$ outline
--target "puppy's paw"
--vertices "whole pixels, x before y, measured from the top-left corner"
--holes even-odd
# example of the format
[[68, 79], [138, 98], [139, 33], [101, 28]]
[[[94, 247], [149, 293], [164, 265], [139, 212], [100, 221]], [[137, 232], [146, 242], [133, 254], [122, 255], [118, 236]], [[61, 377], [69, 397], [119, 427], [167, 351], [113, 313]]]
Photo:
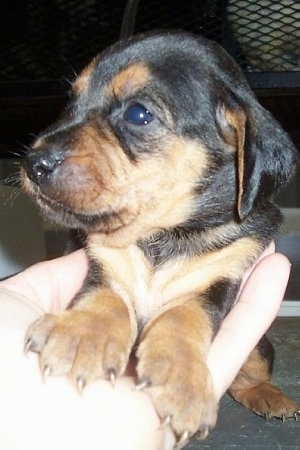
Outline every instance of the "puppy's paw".
[[257, 414], [263, 416], [268, 419], [274, 417], [281, 418], [283, 421], [287, 418], [293, 417], [297, 420], [300, 413], [299, 408], [295, 402], [287, 396], [278, 388], [271, 383], [266, 382], [253, 387], [237, 390], [233, 390], [231, 393], [236, 400]]
[[147, 338], [139, 347], [137, 355], [139, 359], [137, 370], [139, 382], [138, 388], [145, 388], [150, 394], [157, 411], [162, 420], [162, 425], [170, 425], [178, 438], [178, 444], [176, 448], [181, 448], [193, 434], [199, 431], [199, 439], [205, 439], [210, 431], [215, 425], [217, 419], [218, 403], [215, 398], [209, 371], [196, 352], [192, 352], [190, 348], [181, 348], [179, 359], [176, 353], [171, 353], [168, 348], [161, 345], [148, 345]]
[[131, 344], [127, 322], [122, 329], [122, 323], [111, 322], [100, 315], [90, 311], [74, 310], [69, 310], [59, 315], [47, 314], [32, 324], [28, 330], [25, 340], [25, 350], [40, 353], [40, 366], [43, 376], [54, 375], [67, 375], [80, 392], [86, 384], [98, 378], [109, 378], [113, 383], [115, 377], [123, 373], [126, 367], [131, 349]]

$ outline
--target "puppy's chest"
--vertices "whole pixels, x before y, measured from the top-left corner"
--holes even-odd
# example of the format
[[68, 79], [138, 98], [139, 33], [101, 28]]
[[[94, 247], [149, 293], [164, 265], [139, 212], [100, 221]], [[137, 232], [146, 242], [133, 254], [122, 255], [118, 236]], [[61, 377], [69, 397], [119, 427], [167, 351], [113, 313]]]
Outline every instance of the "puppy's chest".
[[234, 279], [240, 279], [245, 271], [257, 255], [258, 249], [251, 239], [250, 243], [246, 237], [225, 248], [202, 255], [197, 255], [191, 258], [184, 256], [179, 256], [155, 268], [137, 245], [131, 245], [123, 249], [117, 249], [105, 247], [97, 247], [97, 251], [91, 246], [93, 256], [102, 267], [104, 273], [105, 281], [115, 293], [121, 297], [130, 308], [134, 308], [136, 314], [140, 320], [146, 321], [164, 308], [168, 308], [172, 304], [180, 303], [196, 295], [200, 298], [203, 293], [219, 279], [229, 278]]
[[131, 245], [125, 249], [115, 249], [103, 247], [97, 252], [99, 261], [104, 272], [105, 281], [115, 293], [119, 295], [125, 302], [133, 307], [138, 317], [142, 320], [146, 320], [178, 296], [180, 291], [185, 296], [187, 271], [186, 272], [184, 258], [179, 258], [175, 260], [158, 267], [154, 267], [146, 257], [141, 249], [135, 245]]

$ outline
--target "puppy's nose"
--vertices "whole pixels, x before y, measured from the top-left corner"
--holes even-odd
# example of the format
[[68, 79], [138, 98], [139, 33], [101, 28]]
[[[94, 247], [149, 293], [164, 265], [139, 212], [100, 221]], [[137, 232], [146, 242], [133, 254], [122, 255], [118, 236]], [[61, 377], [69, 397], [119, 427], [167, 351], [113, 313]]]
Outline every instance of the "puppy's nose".
[[49, 181], [50, 177], [54, 174], [56, 170], [61, 164], [63, 160], [62, 155], [60, 151], [53, 151], [53, 148], [51, 151], [47, 150], [30, 150], [26, 155], [23, 161], [23, 165], [29, 178], [38, 185], [40, 185], [46, 181]]

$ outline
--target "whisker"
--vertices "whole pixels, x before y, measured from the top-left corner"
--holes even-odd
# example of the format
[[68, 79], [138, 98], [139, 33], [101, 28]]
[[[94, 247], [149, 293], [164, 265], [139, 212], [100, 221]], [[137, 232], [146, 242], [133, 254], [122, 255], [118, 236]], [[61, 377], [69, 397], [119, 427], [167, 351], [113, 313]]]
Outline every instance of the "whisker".
[[[73, 81], [66, 77], [63, 77], [64, 82], [69, 86], [72, 87], [73, 83]], [[75, 72], [75, 77], [77, 76]]]
[[22, 190], [19, 186], [19, 188], [13, 190], [13, 191], [10, 197], [10, 205], [11, 207], [17, 198], [18, 198], [22, 191]]
[[0, 183], [4, 185], [19, 186], [20, 178], [21, 159], [20, 158], [7, 160], [8, 164], [4, 164], [2, 176], [1, 174], [0, 178]]
[[8, 175], [2, 179], [0, 180], [2, 185], [8, 186], [12, 186], [17, 187], [19, 186], [20, 179], [19, 174], [18, 172], [15, 172]]
[[9, 150], [7, 153], [8, 158], [11, 157], [18, 157], [16, 158], [24, 157], [26, 153], [26, 151], [24, 150], [12, 151], [14, 150]]
[[19, 185], [14, 189], [12, 189], [10, 195], [4, 200], [3, 205], [6, 206], [12, 207], [15, 201], [22, 191], [22, 190]]
[[[74, 77], [77, 77], [78, 75], [77, 71], [75, 69], [70, 62], [65, 56], [61, 55], [61, 59], [71, 71], [73, 73]], [[63, 80], [69, 82], [69, 80], [65, 77], [63, 77]]]

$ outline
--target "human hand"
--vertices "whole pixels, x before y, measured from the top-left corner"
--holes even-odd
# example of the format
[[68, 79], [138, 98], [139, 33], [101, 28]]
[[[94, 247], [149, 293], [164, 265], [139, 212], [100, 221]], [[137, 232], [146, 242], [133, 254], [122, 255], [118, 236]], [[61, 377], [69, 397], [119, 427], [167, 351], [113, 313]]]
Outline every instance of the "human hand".
[[[243, 281], [238, 301], [223, 322], [220, 329], [211, 345], [207, 362], [212, 376], [217, 398], [221, 398], [234, 379], [243, 364], [254, 347], [269, 328], [277, 315], [284, 296], [289, 277], [291, 265], [289, 261], [283, 254], [275, 253], [275, 245], [273, 242], [264, 252], [254, 266], [246, 275]], [[226, 358], [226, 367], [223, 363]]]
[[145, 393], [134, 390], [135, 382], [133, 376], [125, 376], [118, 380], [114, 388], [105, 380], [100, 380], [85, 388], [83, 395], [79, 395], [65, 378], [49, 378], [44, 384], [38, 368], [37, 355], [30, 352], [26, 358], [23, 352], [24, 337], [28, 327], [33, 321], [46, 312], [56, 313], [64, 309], [81, 286], [86, 274], [88, 265], [84, 251], [77, 251], [70, 255], [34, 265], [18, 275], [0, 283], [0, 390], [1, 408], [4, 413], [0, 422], [0, 448], [7, 450], [49, 450], [66, 448], [95, 450], [101, 448], [108, 450], [152, 450], [172, 448], [174, 439], [171, 433], [166, 430], [159, 430], [160, 421], [154, 410], [150, 397]]
[[[159, 419], [147, 393], [134, 391], [134, 380], [132, 376], [121, 377], [113, 390], [108, 381], [100, 380], [87, 387], [81, 397], [77, 394], [64, 378], [51, 378], [43, 385], [37, 365], [32, 362], [36, 355], [25, 358], [22, 352], [24, 336], [28, 326], [39, 316], [46, 312], [58, 312], [64, 309], [81, 286], [87, 271], [87, 261], [83, 250], [70, 255], [36, 265], [0, 284], [0, 390], [0, 395], [5, 416], [0, 425], [0, 446], [7, 450], [28, 448], [33, 450], [71, 447], [75, 450], [103, 448], [110, 450], [122, 449], [135, 450], [166, 450], [172, 448], [175, 439], [169, 431], [159, 429]], [[208, 364], [212, 374], [216, 394], [220, 398], [231, 383], [247, 356], [275, 318], [285, 291], [290, 269], [289, 261], [282, 255], [274, 253], [274, 246], [270, 246], [249, 276], [243, 287], [239, 300], [225, 320], [211, 347], [208, 357]], [[227, 365], [223, 363], [226, 356]]]

